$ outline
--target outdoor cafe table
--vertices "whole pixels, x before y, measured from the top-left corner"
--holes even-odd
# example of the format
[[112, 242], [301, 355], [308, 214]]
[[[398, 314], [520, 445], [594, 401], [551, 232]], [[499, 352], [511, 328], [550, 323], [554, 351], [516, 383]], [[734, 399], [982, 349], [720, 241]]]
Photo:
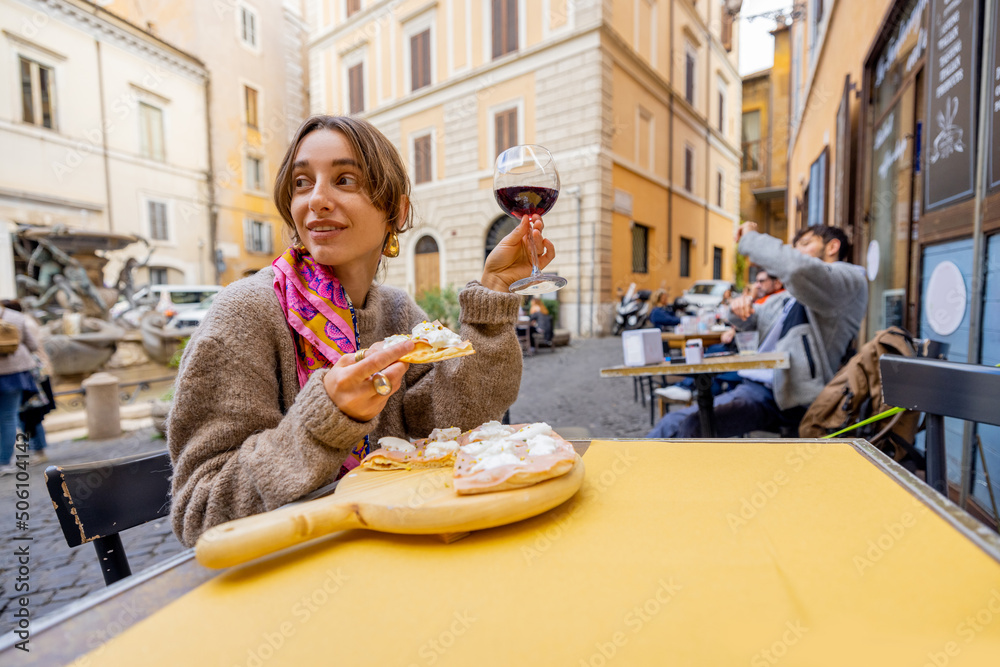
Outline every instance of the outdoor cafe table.
[[288, 665], [776, 665], [944, 665], [996, 665], [1000, 649], [1000, 538], [862, 440], [729, 440], [593, 441], [585, 452], [586, 475], [580, 492], [565, 504], [533, 519], [476, 533], [448, 545], [432, 536], [387, 535], [361, 530], [344, 531], [263, 560], [216, 573], [197, 565], [190, 551], [151, 573], [139, 573], [34, 624], [29, 654], [5, 645], [0, 661], [4, 665], [189, 665], [274, 667]]
[[672, 363], [666, 362], [642, 366], [616, 366], [600, 370], [600, 377], [628, 377], [670, 375], [694, 375], [696, 397], [702, 433], [707, 437], [715, 437], [717, 433], [714, 412], [714, 398], [711, 392], [712, 383], [716, 375], [720, 373], [757, 369], [789, 369], [789, 358], [787, 352], [767, 352], [744, 355], [730, 355], [706, 358], [698, 364]]

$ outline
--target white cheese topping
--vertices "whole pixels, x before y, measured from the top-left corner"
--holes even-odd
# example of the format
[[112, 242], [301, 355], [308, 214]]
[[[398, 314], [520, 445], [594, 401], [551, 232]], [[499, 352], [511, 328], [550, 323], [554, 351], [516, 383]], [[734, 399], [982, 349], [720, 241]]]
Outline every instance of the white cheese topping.
[[501, 452], [491, 456], [484, 456], [480, 459], [470, 468], [469, 472], [474, 473], [510, 464], [516, 464], [520, 462], [520, 458], [511, 452]]
[[553, 432], [551, 426], [543, 422], [529, 424], [510, 436], [513, 439], [525, 441], [537, 435], [549, 435]]
[[407, 334], [399, 334], [395, 335], [388, 336], [384, 341], [383, 348], [387, 348], [404, 342], [410, 339], [410, 336]]
[[512, 426], [504, 425], [497, 421], [490, 421], [481, 426], [470, 435], [470, 440], [474, 442], [510, 435], [513, 431]]
[[434, 442], [429, 443], [425, 450], [425, 456], [429, 457], [436, 456], [442, 456], [455, 451], [459, 448], [458, 442], [454, 440]]
[[528, 451], [529, 455], [546, 455], [555, 453], [558, 446], [556, 440], [547, 435], [539, 434], [527, 440]]
[[460, 336], [436, 322], [434, 323], [422, 322], [414, 327], [412, 331], [412, 337], [417, 340], [425, 341], [435, 348], [458, 346], [463, 342]]
[[392, 451], [407, 453], [415, 451], [415, 446], [411, 443], [401, 438], [389, 436], [379, 438], [378, 444], [381, 448]]
[[439, 429], [437, 428], [432, 430], [429, 436], [429, 440], [432, 441], [443, 442], [455, 440], [460, 436], [462, 432], [460, 428], [456, 427], [451, 427], [449, 428]]

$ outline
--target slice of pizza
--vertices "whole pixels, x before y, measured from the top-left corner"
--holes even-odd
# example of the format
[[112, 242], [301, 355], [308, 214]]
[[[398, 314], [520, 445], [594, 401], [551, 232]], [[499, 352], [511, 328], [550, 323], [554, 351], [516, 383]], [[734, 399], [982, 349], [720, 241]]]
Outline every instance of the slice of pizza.
[[462, 434], [461, 429], [455, 427], [442, 429], [434, 429], [428, 437], [411, 442], [401, 438], [389, 436], [380, 438], [378, 442], [379, 448], [368, 454], [361, 462], [361, 467], [374, 470], [385, 470], [448, 467], [454, 466], [459, 444], [457, 440]]
[[454, 484], [456, 492], [461, 495], [485, 493], [528, 486], [566, 474], [575, 464], [578, 458], [572, 444], [562, 438], [546, 423], [537, 423], [507, 426], [494, 421], [485, 424], [459, 437], [459, 449], [455, 463]]
[[430, 363], [470, 355], [475, 353], [470, 340], [463, 341], [459, 335], [445, 327], [439, 321], [429, 322], [424, 321], [414, 327], [410, 334], [401, 334], [390, 336], [384, 340], [384, 348], [408, 340], [413, 340], [415, 344], [414, 350], [399, 359], [406, 363]]

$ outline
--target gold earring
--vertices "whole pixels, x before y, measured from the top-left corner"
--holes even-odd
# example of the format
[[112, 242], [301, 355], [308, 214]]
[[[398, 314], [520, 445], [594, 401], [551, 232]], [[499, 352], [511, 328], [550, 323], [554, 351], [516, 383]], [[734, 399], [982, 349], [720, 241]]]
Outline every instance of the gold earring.
[[383, 252], [382, 254], [390, 258], [394, 258], [399, 255], [400, 249], [398, 237], [398, 233], [393, 229], [389, 234], [384, 245]]

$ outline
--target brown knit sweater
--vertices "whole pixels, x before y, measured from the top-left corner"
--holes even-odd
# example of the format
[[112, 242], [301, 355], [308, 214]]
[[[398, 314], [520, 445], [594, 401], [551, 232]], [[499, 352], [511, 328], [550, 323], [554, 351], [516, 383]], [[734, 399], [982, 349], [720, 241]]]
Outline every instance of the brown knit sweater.
[[[381, 436], [426, 437], [433, 428], [458, 426], [466, 430], [501, 416], [517, 397], [523, 364], [514, 326], [520, 297], [492, 291], [471, 281], [460, 294], [462, 338], [472, 341], [475, 355], [432, 364], [411, 364], [400, 390], [391, 396], [379, 416], [361, 423], [339, 412], [322, 385], [326, 369], [314, 372], [303, 388], [298, 383], [293, 339], [272, 286], [273, 273], [270, 267], [228, 286], [216, 297], [213, 306], [187, 346], [175, 385], [175, 399], [167, 421], [168, 444], [174, 470], [172, 485], [172, 519], [174, 531], [184, 545], [192, 545], [203, 531], [222, 522], [270, 510], [299, 498], [335, 478], [353, 445], [369, 433], [373, 445]], [[394, 334], [408, 332], [427, 315], [400, 289], [372, 284], [363, 308], [355, 308], [363, 348]]]

